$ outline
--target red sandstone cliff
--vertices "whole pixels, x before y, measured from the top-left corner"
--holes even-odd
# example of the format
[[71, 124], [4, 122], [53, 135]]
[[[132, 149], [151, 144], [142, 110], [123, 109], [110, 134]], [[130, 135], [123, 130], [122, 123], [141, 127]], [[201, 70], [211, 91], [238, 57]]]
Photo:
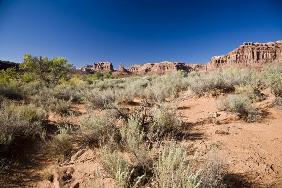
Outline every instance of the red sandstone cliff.
[[108, 62], [106, 62], [94, 63], [93, 65], [89, 65], [80, 69], [84, 72], [92, 73], [99, 72], [113, 72], [116, 74], [120, 75], [137, 74], [163, 74], [167, 72], [175, 71], [180, 70], [187, 72], [193, 71], [206, 70], [206, 65], [191, 64], [188, 64], [176, 62], [162, 61], [164, 62], [156, 63], [150, 63], [139, 65], [134, 65], [132, 66], [127, 69], [123, 66], [120, 66], [118, 70], [114, 70], [113, 67], [112, 63]]
[[221, 56], [216, 56], [212, 57], [209, 64], [208, 65], [209, 68], [214, 68], [222, 66], [234, 65], [255, 66], [275, 61], [282, 61], [282, 41], [276, 41], [278, 42], [260, 43], [250, 43], [252, 42], [245, 43], [238, 48], [232, 51], [225, 55]]

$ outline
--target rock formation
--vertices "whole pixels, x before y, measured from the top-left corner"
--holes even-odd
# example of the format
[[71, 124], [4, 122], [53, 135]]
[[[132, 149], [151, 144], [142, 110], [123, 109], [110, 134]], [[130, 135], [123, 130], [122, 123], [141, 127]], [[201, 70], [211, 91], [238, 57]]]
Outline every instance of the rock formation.
[[150, 63], [142, 65], [134, 65], [129, 68], [128, 71], [135, 74], [139, 74], [154, 73], [161, 74], [172, 71], [181, 70], [188, 72], [189, 71], [189, 67], [187, 67], [185, 63], [174, 62], [164, 61], [165, 62], [155, 63]]
[[12, 62], [8, 61], [1, 61], [0, 59], [0, 70], [4, 69], [4, 70], [8, 68], [14, 68], [18, 69], [19, 68], [19, 64], [17, 63]]
[[97, 62], [99, 63], [95, 63], [92, 65], [88, 65], [84, 67], [83, 67], [80, 69], [84, 72], [90, 73], [101, 72], [112, 72], [114, 71], [113, 66], [111, 62]]
[[175, 71], [180, 70], [187, 72], [196, 71], [206, 71], [209, 69], [217, 68], [217, 67], [238, 65], [247, 66], [259, 66], [266, 63], [278, 61], [282, 61], [282, 41], [276, 41], [278, 42], [260, 43], [247, 42], [242, 44], [239, 48], [235, 49], [227, 54], [222, 56], [216, 56], [212, 57], [208, 65], [202, 64], [188, 64], [176, 62], [165, 61], [158, 63], [149, 63], [141, 65], [137, 64], [132, 66], [127, 69], [122, 65], [118, 70], [114, 70], [113, 66], [110, 62], [106, 62], [94, 63], [94, 65], [86, 66], [81, 70], [89, 73], [102, 72], [113, 72], [118, 75], [140, 74], [163, 74], [167, 72]]
[[208, 65], [209, 68], [214, 68], [222, 66], [235, 65], [253, 66], [257, 66], [262, 64], [271, 62], [276, 61], [282, 61], [282, 41], [276, 41], [278, 42], [260, 43], [254, 43], [250, 42], [244, 43], [238, 48], [230, 52], [226, 55], [220, 56], [216, 56], [212, 57], [209, 64]]
[[82, 72], [90, 73], [101, 72], [112, 72], [116, 75], [120, 75], [139, 74], [163, 74], [167, 72], [175, 71], [180, 70], [187, 72], [194, 71], [199, 71], [206, 70], [206, 65], [194, 64], [188, 64], [176, 62], [162, 61], [164, 62], [156, 63], [150, 63], [139, 65], [140, 64], [133, 65], [127, 69], [123, 66], [122, 65], [117, 69], [119, 70], [114, 70], [113, 67], [112, 63], [108, 62], [105, 62], [95, 63], [92, 65], [88, 65], [82, 68], [81, 69]]

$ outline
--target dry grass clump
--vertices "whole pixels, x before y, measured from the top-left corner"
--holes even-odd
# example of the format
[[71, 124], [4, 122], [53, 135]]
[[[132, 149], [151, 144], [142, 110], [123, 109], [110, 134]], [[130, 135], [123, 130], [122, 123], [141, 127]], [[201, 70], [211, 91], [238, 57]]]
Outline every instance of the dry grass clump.
[[155, 100], [156, 101], [160, 102], [165, 101], [166, 98], [171, 97], [177, 97], [178, 93], [183, 90], [184, 90], [188, 87], [187, 86], [185, 78], [186, 75], [182, 72], [178, 71], [174, 71], [176, 72], [171, 72], [161, 76], [154, 77], [151, 82], [149, 86], [146, 88], [146, 92], [145, 96], [146, 96]]
[[264, 72], [264, 76], [266, 80], [267, 85], [270, 87], [273, 93], [276, 97], [282, 97], [282, 62], [278, 63], [276, 63], [269, 65], [265, 66]]
[[129, 172], [130, 166], [127, 161], [122, 158], [116, 151], [112, 152], [108, 149], [102, 149], [100, 154], [102, 163], [104, 168], [109, 175], [114, 179], [116, 180], [117, 184], [121, 187], [127, 187], [129, 183], [129, 176], [130, 176]]
[[214, 71], [202, 73], [197, 72], [191, 73], [188, 75], [187, 82], [189, 86], [189, 87], [194, 93], [198, 95], [202, 95], [205, 93], [210, 93], [214, 95], [218, 95], [220, 93], [227, 93], [232, 92], [236, 89], [234, 87], [237, 85], [242, 85], [249, 84], [256, 80], [257, 76], [256, 72], [250, 69], [228, 68], [224, 69], [219, 69]]
[[138, 120], [131, 118], [130, 117], [127, 124], [121, 127], [120, 131], [121, 133], [122, 141], [128, 151], [134, 154], [136, 158], [140, 161], [146, 158], [147, 152], [146, 148], [144, 145], [145, 137], [145, 133], [140, 129], [142, 129]]
[[208, 155], [207, 160], [203, 168], [200, 173], [201, 179], [201, 187], [206, 188], [225, 188], [226, 186], [225, 182], [224, 181], [224, 175], [225, 173], [222, 161], [218, 158], [217, 153], [213, 150], [211, 150]]
[[130, 102], [134, 100], [136, 98], [145, 98], [149, 96], [146, 96], [146, 89], [150, 83], [151, 79], [150, 77], [136, 77], [134, 78], [127, 78], [124, 83], [123, 86], [122, 84], [118, 90], [116, 90], [117, 94], [117, 102], [121, 103], [124, 102]]
[[266, 99], [266, 95], [262, 93], [263, 85], [262, 87], [259, 81], [257, 84], [249, 85], [251, 84], [245, 85], [239, 85], [235, 86], [235, 93], [238, 94], [245, 95], [249, 97], [252, 102], [257, 102], [262, 101]]
[[261, 117], [259, 111], [253, 107], [251, 99], [248, 96], [244, 95], [228, 95], [227, 97], [219, 102], [218, 107], [221, 110], [223, 110], [236, 113], [238, 114], [241, 119], [242, 117], [245, 121], [249, 122], [253, 122], [258, 121]]
[[[152, 176], [153, 160], [151, 156], [151, 150], [149, 145], [146, 141], [145, 138], [145, 134], [141, 129], [139, 122], [135, 119], [130, 118], [127, 124], [127, 125], [122, 127], [121, 129], [122, 141], [123, 145], [127, 152], [129, 152], [132, 156], [131, 161], [132, 159], [132, 168], [131, 181], [137, 182], [136, 181], [136, 179], [139, 179], [140, 184], [145, 184], [150, 181], [150, 179]], [[142, 180], [138, 178], [142, 177]]]
[[24, 98], [24, 93], [19, 86], [17, 82], [13, 81], [14, 82], [10, 82], [2, 83], [0, 81], [0, 96], [2, 96], [6, 98], [11, 99], [20, 100]]
[[5, 146], [9, 151], [9, 147], [13, 145], [22, 144], [23, 142], [32, 143], [37, 139], [39, 140], [43, 138], [45, 134], [45, 131], [43, 127], [43, 122], [46, 118], [46, 114], [44, 110], [35, 107], [31, 105], [17, 105], [10, 103], [3, 102], [0, 107], [0, 145]]
[[115, 91], [111, 89], [108, 89], [100, 91], [99, 89], [92, 89], [86, 93], [86, 101], [89, 107], [95, 109], [108, 109], [113, 108], [115, 100], [116, 100]]
[[156, 185], [156, 187], [165, 188], [177, 187], [182, 188], [186, 187], [187, 188], [194, 188], [199, 187], [201, 182], [200, 183], [199, 176], [197, 173], [195, 174], [191, 172], [189, 168], [189, 164], [187, 160], [187, 154], [184, 148], [175, 144], [176, 143], [171, 143], [173, 144], [166, 145], [162, 147], [161, 148], [158, 159], [155, 164], [154, 169], [155, 178], [154, 176], [154, 182]]
[[66, 129], [60, 129], [59, 132], [59, 134], [55, 135], [49, 143], [48, 146], [48, 150], [50, 154], [54, 155], [58, 155], [63, 157], [64, 158], [70, 156], [71, 152], [73, 148], [73, 146], [71, 140], [72, 139], [71, 135], [69, 135]]
[[61, 115], [62, 116], [70, 115], [72, 114], [71, 110], [71, 106], [72, 104], [70, 100], [68, 101], [63, 100], [54, 98], [50, 98], [49, 100], [48, 109], [53, 112], [57, 112], [56, 113]]
[[58, 99], [64, 100], [66, 101], [79, 102], [83, 100], [83, 94], [81, 88], [77, 86], [73, 86], [65, 83], [66, 84], [61, 84], [56, 86], [53, 91], [53, 95]]
[[144, 176], [134, 177], [134, 167], [130, 164], [117, 153], [119, 152], [114, 151], [112, 152], [108, 149], [102, 149], [100, 154], [103, 166], [106, 171], [112, 178], [116, 180], [118, 186], [121, 187], [125, 188], [134, 187], [138, 187], [141, 185], [141, 181]]
[[153, 108], [151, 112], [152, 116], [152, 122], [149, 123], [148, 137], [152, 140], [159, 140], [165, 137], [176, 137], [179, 132], [180, 134], [182, 126], [182, 122], [176, 115], [176, 110], [164, 105], [157, 108]]
[[116, 120], [109, 114], [101, 114], [101, 115], [86, 117], [82, 118], [80, 124], [81, 131], [83, 135], [84, 139], [84, 143], [85, 142], [89, 145], [99, 146], [104, 145], [108, 143], [112, 144], [119, 143], [120, 138], [120, 134], [118, 129], [114, 122]]
[[24, 95], [22, 91], [19, 87], [19, 82], [16, 80], [17, 74], [15, 69], [9, 69], [5, 70], [0, 70], [0, 95], [9, 99], [23, 99]]

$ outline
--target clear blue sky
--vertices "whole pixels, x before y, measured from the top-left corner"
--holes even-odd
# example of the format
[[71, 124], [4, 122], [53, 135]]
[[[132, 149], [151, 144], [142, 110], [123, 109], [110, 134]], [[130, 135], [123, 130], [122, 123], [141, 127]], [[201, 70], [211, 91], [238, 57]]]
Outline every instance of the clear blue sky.
[[282, 40], [282, 1], [276, 0], [172, 0], [89, 0], [0, 0], [0, 59], [21, 62], [24, 54], [29, 53], [37, 56], [41, 55], [51, 57], [62, 56], [67, 58], [73, 65], [80, 66], [98, 61], [112, 61], [116, 68], [119, 64], [129, 65], [139, 63], [157, 62], [164, 60], [178, 61], [189, 63], [207, 63], [212, 56], [224, 54], [240, 45], [244, 41], [264, 42]]

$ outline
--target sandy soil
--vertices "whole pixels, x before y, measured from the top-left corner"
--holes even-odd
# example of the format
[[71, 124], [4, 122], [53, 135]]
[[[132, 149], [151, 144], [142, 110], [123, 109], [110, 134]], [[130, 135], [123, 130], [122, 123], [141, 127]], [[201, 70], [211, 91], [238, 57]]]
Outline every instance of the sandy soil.
[[[225, 112], [219, 112], [216, 107], [216, 98], [188, 98], [181, 101], [178, 107], [182, 117], [193, 126], [192, 131], [197, 133], [202, 136], [194, 140], [193, 144], [199, 155], [205, 158], [209, 150], [216, 148], [217, 154], [227, 169], [228, 173], [226, 177], [233, 181], [235, 185], [249, 187], [282, 187], [282, 111], [275, 108], [268, 108], [267, 110], [268, 116], [258, 123], [247, 123], [240, 120], [233, 115]], [[256, 104], [265, 107], [269, 105], [271, 100], [267, 100], [262, 103]]]

